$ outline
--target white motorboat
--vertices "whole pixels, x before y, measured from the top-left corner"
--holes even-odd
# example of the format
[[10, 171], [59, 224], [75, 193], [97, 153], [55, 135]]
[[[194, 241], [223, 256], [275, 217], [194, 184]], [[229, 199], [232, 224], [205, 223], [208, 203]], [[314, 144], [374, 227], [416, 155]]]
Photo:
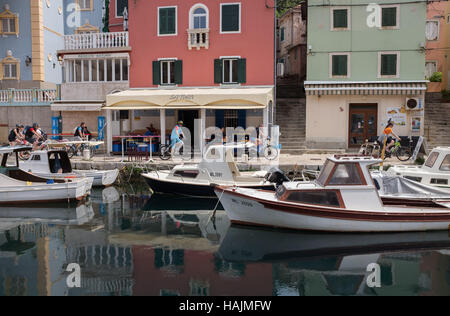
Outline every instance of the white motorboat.
[[317, 180], [305, 182], [284, 182], [278, 189], [276, 193], [268, 191], [233, 187], [216, 187], [215, 191], [227, 213], [232, 223], [261, 226], [267, 226], [303, 230], [342, 232], [386, 232], [444, 230], [450, 229], [450, 195], [446, 190], [436, 191], [429, 198], [425, 198], [426, 193], [419, 198], [415, 198], [409, 194], [384, 192], [384, 197], [379, 194], [377, 186], [370, 173], [368, 167], [381, 162], [381, 160], [365, 156], [336, 155], [327, 160]]
[[263, 178], [255, 176], [241, 174], [234, 159], [234, 154], [236, 150], [248, 150], [249, 144], [239, 144], [216, 145], [212, 145], [207, 148], [205, 155], [199, 164], [184, 164], [175, 166], [172, 170], [166, 172], [162, 171], [153, 171], [142, 175], [145, 179], [152, 190], [157, 193], [172, 193], [191, 196], [205, 197], [206, 196], [215, 196], [214, 191], [214, 186], [218, 185], [223, 186], [233, 186], [257, 189], [275, 190], [275, 184], [267, 180], [269, 177]]
[[420, 166], [416, 166], [400, 165], [391, 167], [388, 171], [390, 174], [403, 176], [403, 177], [423, 184], [450, 189], [450, 147], [436, 147], [430, 154], [424, 165]]
[[[40, 202], [61, 202], [81, 200], [89, 194], [92, 184], [92, 179], [88, 178], [80, 179], [70, 179], [58, 180], [46, 179], [24, 171], [19, 168], [19, 162], [18, 153], [25, 150], [31, 150], [31, 147], [7, 147], [5, 148], [0, 148], [0, 155], [2, 155], [2, 160], [0, 168], [0, 205], [19, 204], [24, 204]], [[15, 154], [15, 165], [8, 165], [9, 157]]]
[[66, 151], [62, 150], [43, 150], [41, 151], [36, 151], [32, 152], [29, 159], [24, 162], [20, 162], [20, 168], [23, 170], [45, 178], [54, 179], [74, 179], [86, 177], [93, 179], [93, 186], [97, 187], [102, 186], [110, 186], [114, 184], [119, 174], [119, 170], [118, 169], [106, 171], [92, 170], [72, 170], [71, 162]]

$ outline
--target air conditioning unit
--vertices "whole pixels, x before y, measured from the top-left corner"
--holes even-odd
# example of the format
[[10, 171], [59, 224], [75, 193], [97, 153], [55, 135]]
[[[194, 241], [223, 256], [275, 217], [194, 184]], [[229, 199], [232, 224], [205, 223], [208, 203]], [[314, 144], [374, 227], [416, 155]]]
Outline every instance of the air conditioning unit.
[[406, 107], [405, 105], [406, 110], [418, 110], [422, 108], [421, 100], [418, 98], [406, 98]]
[[284, 63], [278, 63], [277, 66], [277, 76], [280, 77], [284, 76], [285, 71], [285, 67]]

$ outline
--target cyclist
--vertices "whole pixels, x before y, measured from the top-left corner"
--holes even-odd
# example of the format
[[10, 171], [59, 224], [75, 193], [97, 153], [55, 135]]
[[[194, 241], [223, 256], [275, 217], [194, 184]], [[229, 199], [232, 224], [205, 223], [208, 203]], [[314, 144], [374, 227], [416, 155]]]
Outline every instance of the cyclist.
[[26, 141], [31, 144], [33, 144], [33, 150], [35, 150], [38, 148], [39, 144], [39, 140], [43, 138], [41, 134], [37, 133], [40, 128], [39, 124], [35, 123], [33, 123], [33, 126], [26, 129], [25, 136]]
[[85, 132], [86, 124], [83, 122], [75, 129], [74, 136], [77, 140], [82, 141], [85, 137]]
[[23, 142], [25, 138], [25, 137], [23, 134], [24, 126], [22, 125], [16, 125], [16, 127], [12, 130], [11, 130], [9, 135], [8, 138], [9, 143], [11, 147], [15, 146]]
[[176, 148], [177, 150], [183, 146], [183, 142], [182, 139], [184, 136], [182, 130], [183, 125], [183, 121], [178, 121], [176, 126], [173, 129], [171, 135], [171, 155], [173, 156]]
[[390, 121], [389, 120], [388, 124], [384, 130], [382, 135], [379, 140], [381, 142], [381, 146], [383, 146], [384, 140], [384, 138], [387, 138], [386, 145], [386, 154], [390, 154], [390, 149], [395, 145], [395, 141], [394, 138], [398, 140], [399, 141], [401, 141], [401, 138], [394, 133], [393, 130], [394, 124]]

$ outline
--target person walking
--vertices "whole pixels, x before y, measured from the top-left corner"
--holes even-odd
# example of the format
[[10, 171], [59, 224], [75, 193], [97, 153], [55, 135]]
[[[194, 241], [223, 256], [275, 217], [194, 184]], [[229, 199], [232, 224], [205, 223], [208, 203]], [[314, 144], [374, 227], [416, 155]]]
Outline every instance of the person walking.
[[175, 150], [176, 148], [177, 150], [183, 146], [183, 142], [182, 139], [184, 136], [182, 130], [183, 125], [183, 121], [178, 121], [176, 126], [173, 129], [171, 135], [171, 154], [173, 157]]

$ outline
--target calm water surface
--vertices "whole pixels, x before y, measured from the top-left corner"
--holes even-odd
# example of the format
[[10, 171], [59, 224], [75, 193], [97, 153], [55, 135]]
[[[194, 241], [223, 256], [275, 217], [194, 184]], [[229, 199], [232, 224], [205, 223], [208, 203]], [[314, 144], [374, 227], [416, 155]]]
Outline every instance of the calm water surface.
[[[189, 295], [198, 296], [221, 295], [247, 296], [274, 295], [450, 295], [450, 239], [449, 232], [370, 235], [363, 234], [355, 235], [299, 233], [230, 226], [225, 213], [219, 209], [214, 223], [209, 219], [217, 201], [206, 199], [199, 200], [173, 196], [150, 196], [145, 189], [139, 192], [134, 188], [126, 192], [113, 188], [95, 190], [88, 204], [69, 207], [62, 205], [28, 207], [0, 208], [0, 295]], [[66, 266], [75, 262], [81, 266], [81, 288], [68, 289]], [[381, 288], [368, 288], [366, 266], [371, 263], [378, 263], [381, 269]]]

